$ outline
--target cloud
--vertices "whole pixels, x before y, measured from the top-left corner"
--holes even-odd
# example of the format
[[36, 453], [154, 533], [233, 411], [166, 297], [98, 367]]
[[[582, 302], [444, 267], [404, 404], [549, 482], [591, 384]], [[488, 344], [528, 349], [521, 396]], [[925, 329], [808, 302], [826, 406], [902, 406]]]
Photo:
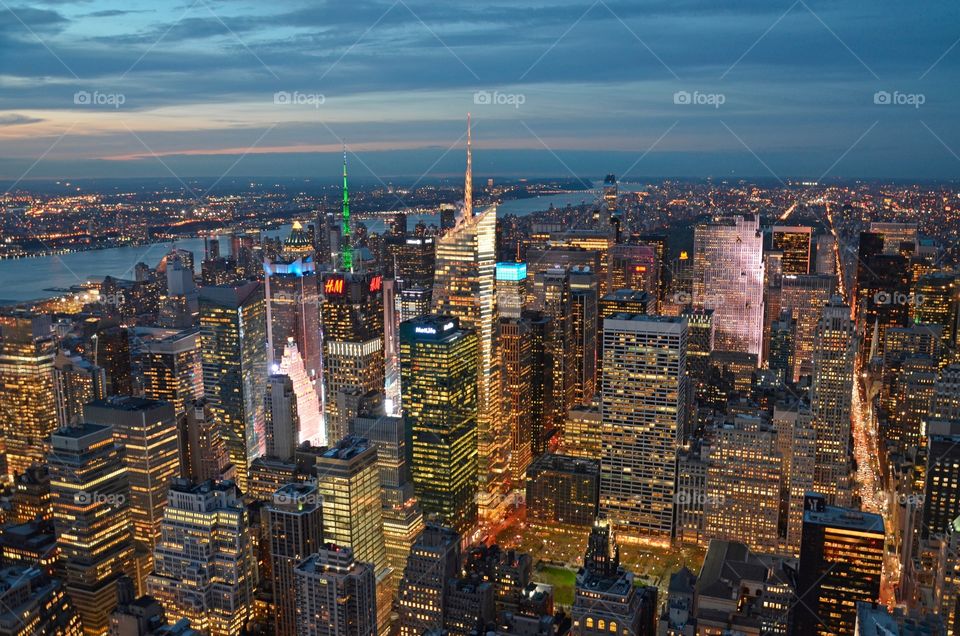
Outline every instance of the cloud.
[[15, 114], [0, 114], [0, 127], [13, 126], [44, 122], [44, 119], [13, 113]]

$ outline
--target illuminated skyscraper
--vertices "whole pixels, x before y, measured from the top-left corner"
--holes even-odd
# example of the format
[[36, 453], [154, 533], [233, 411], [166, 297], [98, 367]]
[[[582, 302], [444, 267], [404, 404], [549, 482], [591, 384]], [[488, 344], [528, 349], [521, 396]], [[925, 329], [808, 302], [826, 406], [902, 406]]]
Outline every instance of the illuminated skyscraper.
[[203, 397], [203, 376], [200, 333], [198, 329], [180, 330], [143, 327], [133, 329], [133, 354], [138, 363], [142, 373], [144, 398], [166, 401], [174, 405], [177, 414], [184, 414], [192, 402]]
[[705, 529], [707, 537], [743, 542], [753, 550], [766, 553], [776, 552], [779, 546], [779, 527], [781, 486], [783, 475], [783, 459], [777, 450], [777, 436], [771, 426], [757, 416], [736, 416], [734, 422], [721, 425], [716, 431], [715, 444], [711, 451], [706, 486], [705, 513]]
[[265, 509], [266, 529], [265, 535], [269, 541], [273, 600], [276, 611], [276, 635], [281, 636], [291, 636], [298, 633], [296, 623], [297, 609], [296, 580], [295, 567], [323, 547], [323, 520], [321, 500], [314, 485], [290, 483], [280, 488]]
[[384, 538], [388, 563], [392, 571], [389, 583], [391, 594], [395, 592], [412, 546], [424, 527], [423, 515], [414, 493], [407, 448], [408, 441], [405, 434], [403, 418], [383, 415], [376, 417], [359, 417], [352, 421], [352, 434], [365, 437], [375, 444], [377, 451], [377, 464], [379, 468]]
[[78, 355], [71, 355], [68, 351], [61, 349], [57, 354], [54, 364], [55, 392], [57, 408], [57, 423], [60, 428], [82, 420], [83, 405], [91, 401], [105, 398], [106, 382], [104, 371]]
[[816, 459], [816, 440], [812, 414], [807, 403], [794, 400], [786, 403], [779, 403], [774, 406], [772, 423], [777, 435], [777, 449], [783, 461], [783, 486], [786, 491], [780, 506], [786, 511], [786, 524], [780, 523], [780, 532], [783, 545], [781, 553], [799, 555], [802, 535], [804, 500], [806, 494], [813, 491]]
[[377, 608], [378, 624], [385, 628], [388, 624], [393, 595], [387, 583], [392, 575], [387, 558], [382, 510], [378, 454], [376, 446], [365, 438], [347, 436], [315, 458], [315, 469], [317, 477], [317, 493], [321, 499], [323, 511], [323, 535], [325, 541], [351, 548], [356, 559], [373, 566], [377, 583]]
[[960, 285], [955, 274], [946, 272], [935, 272], [921, 277], [914, 285], [913, 291], [915, 302], [910, 304], [910, 308], [912, 323], [935, 324], [943, 327], [942, 337], [944, 346], [950, 345], [956, 342], [960, 305]]
[[430, 313], [431, 299], [431, 289], [418, 287], [415, 287], [402, 290], [397, 298], [399, 312], [399, 319], [401, 322], [419, 317]]
[[244, 282], [233, 285], [202, 287], [200, 293], [200, 319], [204, 391], [213, 413], [227, 435], [226, 441], [231, 460], [236, 468], [237, 484], [243, 492], [246, 487], [250, 461], [265, 452], [264, 405], [267, 372], [266, 353], [266, 313], [262, 286], [256, 282]]
[[604, 320], [603, 343], [604, 372], [601, 390], [601, 436], [602, 442], [600, 507], [614, 525], [633, 538], [670, 541], [673, 530], [673, 509], [676, 486], [676, 454], [681, 442], [686, 413], [687, 373], [686, 369], [687, 323], [685, 318], [626, 314], [617, 314]]
[[511, 436], [510, 472], [514, 487], [522, 487], [526, 471], [532, 459], [532, 438], [531, 415], [529, 403], [532, 394], [533, 354], [533, 341], [529, 322], [523, 319], [502, 317], [500, 321], [500, 343], [502, 378], [504, 394], [503, 416], [507, 421]]
[[376, 583], [372, 564], [357, 561], [351, 549], [328, 543], [319, 550], [298, 564], [294, 570], [296, 584], [294, 597], [290, 600], [296, 605], [296, 635], [301, 636], [376, 636], [378, 629], [376, 611]]
[[763, 302], [764, 271], [763, 256], [763, 239], [759, 227], [759, 218], [752, 215], [739, 215], [697, 225], [694, 232], [694, 251], [693, 306], [698, 309], [713, 309], [716, 332], [716, 349], [755, 354], [759, 360], [762, 343], [764, 307]]
[[772, 251], [782, 252], [782, 274], [787, 275], [805, 275], [810, 273], [812, 228], [805, 226], [773, 226], [771, 230], [771, 243]]
[[297, 400], [291, 377], [277, 373], [269, 375], [267, 382], [265, 409], [265, 434], [266, 456], [284, 461], [289, 461], [293, 458], [298, 442], [300, 426], [298, 412]]
[[781, 310], [790, 310], [792, 319], [796, 321], [794, 341], [793, 382], [798, 382], [801, 376], [811, 374], [813, 365], [813, 352], [816, 329], [823, 309], [836, 291], [836, 278], [832, 276], [814, 275], [784, 275], [781, 282], [780, 301]]
[[326, 435], [321, 414], [320, 400], [316, 390], [317, 385], [305, 367], [296, 344], [291, 337], [286, 344], [282, 358], [276, 368], [277, 373], [290, 378], [297, 405], [297, 426], [298, 435], [295, 443], [309, 442], [316, 445], [322, 445], [326, 443]]
[[404, 417], [409, 443], [410, 467], [415, 491], [426, 516], [435, 515], [446, 525], [465, 533], [472, 529], [477, 519], [477, 385], [478, 347], [476, 331], [461, 328], [456, 318], [448, 316], [426, 316], [400, 324], [401, 376], [404, 389]]
[[554, 406], [552, 385], [554, 360], [550, 348], [550, 343], [552, 339], [553, 321], [550, 317], [539, 311], [523, 311], [522, 320], [528, 323], [531, 342], [532, 356], [531, 391], [527, 405], [530, 415], [532, 455], [535, 457], [544, 452], [548, 436], [552, 435], [555, 428], [560, 426], [563, 417]]
[[817, 492], [823, 494], [832, 505], [849, 505], [851, 495], [850, 486], [849, 440], [851, 427], [851, 406], [856, 345], [854, 327], [850, 317], [850, 308], [835, 297], [824, 309], [816, 330], [811, 393], [811, 404], [817, 441], [817, 460], [814, 486]]
[[837, 634], [852, 634], [856, 621], [856, 603], [860, 601], [875, 603], [879, 601], [885, 535], [883, 519], [879, 515], [826, 505], [825, 497], [812, 494], [806, 497], [796, 596], [798, 600], [794, 603], [791, 630], [792, 636], [831, 636]]
[[527, 265], [523, 263], [506, 263], [496, 263], [496, 292], [498, 312], [501, 318], [519, 318], [525, 306], [527, 294]]
[[268, 351], [268, 364], [279, 364], [289, 339], [295, 342], [307, 373], [320, 390], [321, 359], [319, 293], [313, 259], [301, 257], [291, 261], [264, 262], [264, 287], [265, 291]]
[[160, 601], [170, 622], [187, 618], [193, 628], [213, 636], [239, 636], [253, 615], [255, 589], [258, 582], [258, 572], [252, 545], [247, 510], [239, 492], [232, 482], [205, 482], [198, 484], [178, 479], [172, 483], [161, 527], [161, 539], [154, 553], [155, 569], [147, 578], [148, 594]]
[[56, 348], [51, 331], [49, 317], [29, 314], [0, 317], [0, 420], [6, 445], [8, 473], [23, 473], [32, 463], [43, 463], [47, 438], [57, 426], [57, 409], [54, 388], [54, 367]]
[[98, 636], [107, 634], [110, 614], [117, 604], [116, 586], [119, 577], [135, 575], [133, 533], [130, 509], [130, 486], [122, 459], [123, 449], [113, 441], [113, 432], [110, 426], [85, 423], [56, 431], [51, 437], [51, 451], [47, 459], [50, 471], [54, 521], [67, 590], [81, 618], [85, 636]]
[[602, 373], [603, 361], [602, 350], [604, 320], [614, 315], [622, 313], [633, 314], [656, 314], [656, 297], [646, 292], [628, 289], [620, 289], [605, 295], [599, 299], [597, 315], [597, 337], [598, 349], [596, 373], [596, 380], [598, 391], [602, 383]]
[[575, 405], [577, 379], [573, 324], [574, 320], [570, 284], [570, 277], [568, 271], [562, 268], [552, 268], [537, 276], [538, 289], [542, 297], [540, 304], [545, 314], [551, 318], [553, 323], [552, 338], [548, 343], [553, 361], [552, 397], [556, 415], [555, 425], [559, 423], [567, 411]]
[[325, 414], [326, 438], [331, 444], [347, 435], [351, 413], [341, 413], [337, 403], [340, 392], [358, 392], [361, 396], [371, 392], [383, 394], [385, 383], [383, 281], [382, 275], [371, 273], [345, 273], [329, 272], [322, 275], [323, 304], [322, 308], [325, 392]]
[[495, 285], [496, 241], [496, 207], [492, 206], [479, 214], [474, 215], [472, 201], [472, 164], [468, 121], [467, 167], [464, 206], [455, 226], [437, 239], [436, 264], [433, 301], [433, 313], [457, 317], [462, 327], [475, 330], [479, 343], [479, 363], [477, 369], [477, 474], [480, 482], [477, 500], [483, 518], [496, 519], [507, 502], [506, 495], [509, 488], [509, 461], [510, 433], [501, 415], [501, 393], [496, 331], [497, 325]]
[[[84, 419], [88, 423], [113, 426], [113, 441], [123, 449], [123, 460], [130, 486], [129, 507], [139, 559], [145, 564], [144, 571], [149, 572], [151, 555], [160, 534], [160, 526], [171, 481], [178, 476], [180, 465], [178, 454], [177, 416], [171, 403], [126, 396], [117, 396], [104, 401], [93, 402], [84, 406]], [[138, 589], [142, 589], [143, 580], [138, 577]]]
[[206, 398], [194, 402], [187, 410], [186, 416], [182, 419], [181, 438], [181, 474], [195, 482], [200, 483], [210, 480], [234, 480], [236, 471], [234, 465], [231, 463], [225, 437], [225, 433], [218, 423]]
[[451, 529], [429, 524], [414, 544], [407, 561], [399, 590], [400, 636], [419, 636], [430, 631], [443, 629], [446, 603], [449, 581], [457, 576], [460, 568], [460, 535]]
[[598, 346], [598, 284], [595, 273], [584, 267], [574, 267], [569, 271], [572, 311], [572, 327], [573, 355], [575, 368], [574, 399], [575, 404], [590, 404], [597, 390], [596, 381]]

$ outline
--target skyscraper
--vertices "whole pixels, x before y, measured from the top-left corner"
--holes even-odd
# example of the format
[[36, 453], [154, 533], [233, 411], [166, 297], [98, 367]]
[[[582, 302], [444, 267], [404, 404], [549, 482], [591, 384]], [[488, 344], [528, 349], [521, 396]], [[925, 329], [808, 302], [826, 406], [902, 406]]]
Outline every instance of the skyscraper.
[[705, 511], [705, 530], [708, 537], [742, 542], [757, 552], [775, 553], [779, 546], [779, 529], [781, 486], [783, 482], [783, 459], [777, 450], [777, 434], [768, 423], [755, 416], [739, 415], [732, 422], [719, 426], [715, 433], [715, 444], [711, 451], [706, 486]]
[[[87, 404], [84, 408], [84, 419], [88, 423], [112, 426], [114, 443], [123, 448], [122, 457], [130, 485], [128, 505], [139, 559], [144, 563], [143, 572], [149, 572], [153, 549], [160, 535], [160, 526], [170, 484], [178, 474], [180, 464], [178, 455], [177, 416], [171, 403], [126, 396], [118, 396]], [[138, 589], [142, 589], [142, 577], [137, 577]]]
[[716, 328], [716, 349], [754, 354], [760, 359], [763, 329], [763, 285], [764, 281], [763, 242], [759, 227], [759, 217], [751, 215], [738, 215], [696, 225], [694, 233], [694, 253], [693, 306], [698, 309], [713, 309]]
[[423, 514], [414, 493], [407, 448], [408, 443], [403, 418], [382, 415], [375, 417], [361, 417], [353, 419], [351, 434], [368, 438], [376, 447], [380, 482], [384, 538], [388, 563], [392, 571], [389, 585], [392, 595], [395, 591], [413, 543], [422, 531], [424, 526]]
[[806, 497], [796, 596], [791, 623], [791, 634], [796, 636], [852, 634], [856, 621], [856, 602], [861, 601], [871, 603], [878, 602], [879, 598], [884, 552], [884, 520], [878, 515], [827, 505], [823, 496], [812, 494]]
[[122, 457], [123, 450], [114, 440], [111, 426], [85, 423], [56, 431], [51, 437], [51, 450], [47, 460], [50, 471], [54, 521], [67, 590], [80, 615], [85, 636], [99, 636], [107, 633], [110, 615], [117, 603], [116, 585], [119, 577], [135, 575], [133, 533], [129, 503], [130, 488]]
[[850, 318], [850, 308], [835, 297], [824, 309], [816, 330], [814, 350], [811, 402], [817, 441], [817, 460], [814, 486], [817, 492], [823, 494], [831, 505], [849, 505], [851, 495], [850, 486], [849, 441], [851, 426], [851, 407], [856, 344], [853, 324]]
[[194, 401], [203, 397], [203, 377], [200, 334], [197, 328], [181, 330], [146, 327], [136, 327], [133, 331], [133, 356], [141, 370], [144, 396], [149, 399], [170, 402], [178, 415], [183, 414]]
[[231, 285], [202, 287], [200, 293], [200, 319], [204, 392], [213, 413], [227, 435], [226, 441], [231, 460], [236, 468], [237, 485], [245, 491], [250, 461], [265, 452], [264, 425], [264, 399], [267, 373], [266, 352], [266, 312], [262, 286], [256, 282], [244, 282]]
[[529, 402], [532, 392], [533, 356], [533, 342], [529, 322], [520, 318], [504, 318], [500, 319], [500, 341], [502, 380], [504, 392], [503, 416], [507, 420], [511, 438], [510, 470], [513, 487], [522, 487], [526, 470], [532, 458], [532, 432]]
[[376, 583], [372, 564], [356, 561], [352, 549], [328, 543], [296, 566], [294, 572], [296, 587], [292, 600], [296, 607], [296, 635], [301, 636], [377, 636]]
[[782, 274], [787, 275], [805, 275], [810, 273], [812, 228], [805, 226], [775, 226], [771, 230], [771, 244], [773, 251], [782, 252]]
[[790, 311], [792, 319], [796, 321], [794, 336], [793, 382], [798, 382], [801, 376], [812, 374], [813, 354], [816, 328], [824, 307], [836, 292], [836, 280], [835, 276], [813, 275], [784, 275], [781, 282], [780, 301], [781, 310]]
[[258, 571], [252, 545], [247, 510], [235, 485], [228, 481], [195, 483], [177, 478], [171, 486], [161, 528], [161, 537], [154, 554], [155, 570], [147, 579], [147, 590], [149, 595], [160, 601], [169, 620], [188, 619], [193, 628], [214, 636], [238, 636], [252, 617], [254, 606], [254, 593], [258, 580]]
[[492, 206], [479, 214], [474, 215], [472, 199], [472, 164], [468, 119], [467, 160], [464, 206], [454, 227], [437, 239], [433, 303], [433, 313], [457, 317], [464, 328], [475, 329], [478, 338], [479, 362], [477, 366], [477, 422], [479, 490], [477, 500], [483, 518], [496, 519], [507, 502], [506, 495], [509, 488], [509, 457], [510, 435], [501, 415], [501, 393], [496, 331], [497, 325], [495, 286], [496, 240], [496, 207]]
[[266, 530], [265, 535], [269, 542], [273, 599], [276, 610], [276, 635], [281, 636], [290, 636], [298, 633], [296, 621], [297, 611], [296, 566], [321, 549], [323, 544], [323, 520], [321, 500], [315, 485], [290, 483], [280, 488], [265, 509]]
[[437, 515], [445, 525], [465, 533], [472, 529], [477, 519], [477, 387], [478, 345], [476, 331], [461, 328], [457, 319], [449, 316], [425, 316], [400, 324], [401, 376], [404, 389], [404, 415], [407, 432], [411, 472], [415, 491], [426, 516]]
[[676, 454], [681, 442], [686, 413], [686, 396], [688, 377], [686, 372], [687, 322], [685, 318], [628, 314], [616, 314], [604, 321], [603, 359], [604, 371], [601, 392], [601, 436], [602, 442], [600, 508], [615, 527], [622, 528], [631, 538], [670, 541], [673, 531], [673, 509], [676, 487]]
[[299, 257], [294, 260], [288, 259], [272, 262], [264, 261], [264, 283], [266, 311], [268, 354], [268, 364], [279, 364], [288, 342], [292, 338], [297, 347], [308, 375], [316, 384], [319, 392], [321, 372], [321, 359], [319, 294], [314, 261], [310, 258]]
[[7, 454], [7, 469], [9, 473], [22, 473], [33, 463], [43, 463], [46, 439], [57, 426], [57, 413], [54, 389], [54, 367], [56, 347], [51, 334], [49, 317], [29, 314], [0, 317], [0, 415]]
[[318, 445], [324, 444], [327, 440], [321, 413], [321, 402], [317, 391], [318, 383], [313, 381], [313, 376], [307, 371], [297, 345], [291, 337], [284, 348], [283, 356], [275, 368], [275, 372], [290, 379], [297, 406], [297, 414], [298, 434], [295, 439], [296, 443], [308, 442]]
[[350, 419], [357, 414], [343, 413], [338, 406], [338, 396], [343, 392], [357, 392], [361, 395], [384, 392], [385, 381], [384, 322], [382, 275], [373, 273], [328, 272], [322, 275], [323, 302], [322, 306], [326, 436], [328, 443], [334, 443], [347, 434]]
[[103, 369], [94, 365], [79, 355], [71, 355], [68, 351], [61, 349], [57, 354], [54, 364], [54, 376], [57, 413], [57, 425], [61, 427], [76, 423], [82, 419], [83, 405], [96, 399], [103, 399], [106, 395], [106, 381]]
[[527, 267], [526, 263], [501, 262], [496, 264], [496, 294], [498, 311], [501, 318], [519, 318], [526, 304], [527, 290]]
[[348, 436], [315, 457], [315, 471], [317, 478], [317, 494], [321, 497], [323, 512], [323, 533], [325, 541], [351, 548], [356, 559], [373, 566], [377, 583], [377, 609], [378, 623], [382, 628], [388, 625], [393, 593], [387, 584], [392, 574], [387, 558], [383, 519], [377, 447], [365, 438]]
[[576, 404], [588, 404], [592, 402], [597, 390], [596, 379], [598, 347], [598, 296], [599, 288], [595, 273], [587, 267], [574, 267], [569, 270], [572, 313], [572, 329], [573, 355], [575, 367], [574, 400]]
[[422, 636], [426, 631], [443, 629], [448, 583], [452, 579], [457, 576], [460, 565], [460, 535], [449, 528], [428, 524], [414, 545], [407, 560], [399, 590], [400, 636]]

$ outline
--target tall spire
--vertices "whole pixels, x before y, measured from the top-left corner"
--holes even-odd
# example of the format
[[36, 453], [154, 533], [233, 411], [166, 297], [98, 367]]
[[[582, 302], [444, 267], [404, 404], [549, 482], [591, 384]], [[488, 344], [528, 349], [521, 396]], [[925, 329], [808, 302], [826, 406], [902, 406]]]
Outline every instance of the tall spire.
[[466, 162], [465, 187], [464, 192], [464, 217], [468, 219], [472, 217], [473, 213], [473, 205], [472, 196], [473, 192], [471, 135], [471, 123], [470, 112], [467, 115], [467, 138], [466, 147], [467, 151]]
[[349, 272], [353, 272], [352, 240], [350, 230], [350, 218], [349, 201], [347, 177], [347, 152], [344, 144], [343, 153], [343, 192], [342, 215], [342, 238], [343, 248], [341, 257], [343, 270]]

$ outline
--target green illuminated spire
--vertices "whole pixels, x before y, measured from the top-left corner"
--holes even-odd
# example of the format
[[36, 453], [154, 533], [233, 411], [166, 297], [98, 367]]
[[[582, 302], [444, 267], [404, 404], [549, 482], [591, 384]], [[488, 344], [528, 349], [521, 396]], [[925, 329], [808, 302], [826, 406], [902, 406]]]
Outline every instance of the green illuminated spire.
[[344, 271], [353, 272], [353, 264], [352, 243], [350, 229], [350, 217], [348, 187], [347, 180], [346, 150], [344, 146], [343, 171], [343, 193], [342, 216], [342, 241], [343, 245], [342, 258], [342, 267]]

